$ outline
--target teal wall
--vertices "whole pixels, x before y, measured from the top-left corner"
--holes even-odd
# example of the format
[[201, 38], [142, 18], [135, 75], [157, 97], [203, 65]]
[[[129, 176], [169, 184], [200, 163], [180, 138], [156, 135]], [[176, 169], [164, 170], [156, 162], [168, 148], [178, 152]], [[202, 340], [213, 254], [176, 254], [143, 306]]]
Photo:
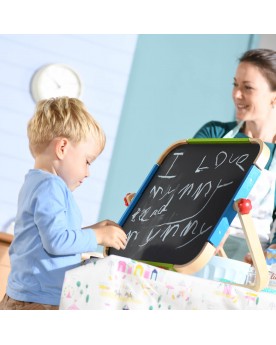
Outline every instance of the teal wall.
[[255, 35], [139, 35], [138, 41], [122, 113], [100, 213], [100, 219], [110, 219], [118, 221], [125, 209], [123, 198], [127, 192], [137, 191], [151, 168], [164, 150], [172, 143], [178, 140], [192, 137], [200, 126], [210, 120], [231, 121], [234, 117], [234, 108], [231, 97], [232, 85], [238, 58], [246, 49], [257, 47], [259, 37]]

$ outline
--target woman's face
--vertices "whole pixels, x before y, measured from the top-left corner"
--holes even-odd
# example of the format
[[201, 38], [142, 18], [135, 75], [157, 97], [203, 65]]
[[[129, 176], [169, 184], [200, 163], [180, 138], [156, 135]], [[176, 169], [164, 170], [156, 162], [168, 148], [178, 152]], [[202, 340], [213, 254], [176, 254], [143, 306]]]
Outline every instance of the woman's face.
[[271, 91], [268, 82], [256, 66], [246, 62], [241, 62], [238, 67], [234, 79], [232, 95], [236, 110], [236, 119], [239, 121], [243, 120], [261, 122], [266, 121], [272, 112], [272, 106], [276, 93]]

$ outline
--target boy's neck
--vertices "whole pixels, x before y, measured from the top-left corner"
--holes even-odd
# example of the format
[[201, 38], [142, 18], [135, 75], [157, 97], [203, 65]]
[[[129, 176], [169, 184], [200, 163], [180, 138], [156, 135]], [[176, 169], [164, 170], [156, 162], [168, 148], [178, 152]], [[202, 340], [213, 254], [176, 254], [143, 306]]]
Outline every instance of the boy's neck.
[[35, 160], [34, 169], [39, 169], [53, 174], [57, 175], [54, 167], [54, 163], [52, 159], [48, 155], [44, 154], [40, 154], [35, 157]]

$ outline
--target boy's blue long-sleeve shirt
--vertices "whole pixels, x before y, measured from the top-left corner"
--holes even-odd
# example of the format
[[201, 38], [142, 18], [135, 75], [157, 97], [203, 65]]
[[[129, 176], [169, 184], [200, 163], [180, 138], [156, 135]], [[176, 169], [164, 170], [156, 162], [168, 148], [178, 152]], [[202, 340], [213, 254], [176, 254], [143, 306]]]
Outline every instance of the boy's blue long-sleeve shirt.
[[8, 281], [7, 293], [11, 298], [22, 301], [46, 304], [59, 305], [61, 292], [65, 271], [74, 268], [80, 264], [81, 258], [81, 253], [95, 251], [97, 247], [96, 234], [90, 229], [81, 230], [82, 216], [71, 192], [60, 177], [41, 170], [32, 169], [27, 174], [18, 199], [18, 209], [15, 224], [14, 239], [10, 247], [11, 270]]

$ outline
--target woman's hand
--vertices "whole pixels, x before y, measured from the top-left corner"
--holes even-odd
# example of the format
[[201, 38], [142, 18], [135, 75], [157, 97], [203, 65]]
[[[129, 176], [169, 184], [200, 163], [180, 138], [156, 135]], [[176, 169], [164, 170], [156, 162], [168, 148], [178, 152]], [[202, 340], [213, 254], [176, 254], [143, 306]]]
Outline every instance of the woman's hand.
[[[253, 261], [252, 258], [251, 253], [247, 253], [244, 258], [244, 262], [248, 263], [252, 265], [253, 265]], [[276, 249], [276, 244], [272, 244], [266, 249]], [[265, 249], [264, 253], [265, 259], [267, 256], [267, 252]]]
[[126, 206], [130, 206], [129, 205], [136, 194], [134, 193], [127, 193], [125, 197], [124, 196], [124, 201]]

